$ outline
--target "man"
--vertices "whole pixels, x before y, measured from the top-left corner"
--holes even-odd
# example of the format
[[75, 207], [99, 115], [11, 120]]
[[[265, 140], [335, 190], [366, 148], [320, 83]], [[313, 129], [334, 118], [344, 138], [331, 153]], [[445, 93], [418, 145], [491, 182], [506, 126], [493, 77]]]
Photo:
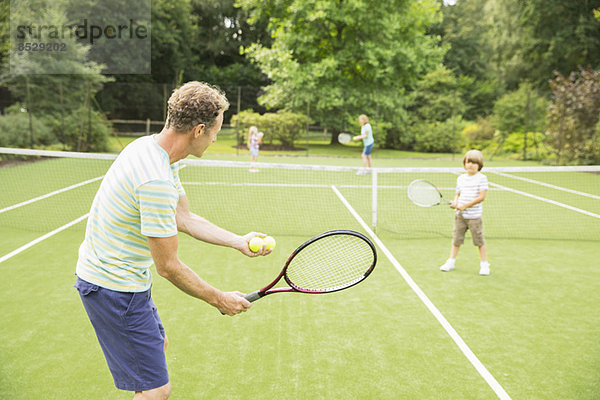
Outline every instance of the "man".
[[253, 232], [241, 237], [219, 227], [190, 211], [188, 201], [179, 179], [179, 161], [190, 154], [200, 157], [216, 139], [229, 104], [221, 90], [204, 83], [189, 82], [173, 92], [168, 102], [168, 116], [165, 126], [159, 134], [138, 139], [125, 148], [110, 168], [103, 180], [93, 202], [87, 224], [85, 238], [80, 248], [76, 271], [77, 277], [76, 287], [95, 331], [117, 388], [136, 392], [133, 399], [167, 399], [171, 391], [164, 351], [168, 342], [159, 316], [152, 300], [150, 291], [152, 280], [149, 268], [154, 262], [158, 274], [167, 279], [185, 293], [205, 301], [223, 313], [231, 316], [248, 310], [251, 305], [240, 292], [223, 292], [208, 284], [178, 258], [178, 231], [186, 233], [199, 240], [236, 249], [249, 257], [270, 254], [263, 248], [255, 254], [249, 250], [248, 243], [251, 238], [265, 235]]

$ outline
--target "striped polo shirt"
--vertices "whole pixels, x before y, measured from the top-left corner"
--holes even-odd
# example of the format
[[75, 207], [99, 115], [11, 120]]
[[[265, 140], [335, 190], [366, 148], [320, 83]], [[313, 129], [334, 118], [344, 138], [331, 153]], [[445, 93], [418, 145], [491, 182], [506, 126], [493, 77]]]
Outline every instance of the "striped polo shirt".
[[[465, 174], [460, 175], [457, 180], [456, 192], [460, 194], [458, 201], [458, 205], [466, 204], [472, 201], [479, 196], [479, 193], [484, 190], [488, 191], [488, 180], [486, 176], [480, 172], [473, 175]], [[461, 212], [457, 209], [457, 213], [461, 213], [465, 219], [472, 219], [481, 218], [482, 214], [482, 204], [479, 203]]]
[[80, 247], [76, 273], [83, 280], [112, 290], [124, 292], [140, 292], [151, 288], [152, 278], [149, 269], [153, 262], [146, 237], [169, 237], [177, 234], [177, 227], [175, 217], [179, 197], [185, 194], [178, 176], [179, 163], [170, 164], [169, 155], [156, 142], [153, 136], [146, 136], [136, 140], [127, 146], [116, 159], [105, 176], [93, 201], [86, 227], [85, 239]]

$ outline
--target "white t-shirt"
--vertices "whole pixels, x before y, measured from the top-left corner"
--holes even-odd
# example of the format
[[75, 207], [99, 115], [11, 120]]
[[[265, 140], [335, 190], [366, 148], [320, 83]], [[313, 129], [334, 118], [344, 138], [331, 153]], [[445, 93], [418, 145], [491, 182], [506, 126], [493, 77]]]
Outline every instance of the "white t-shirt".
[[250, 138], [250, 141], [249, 146], [251, 150], [258, 150], [259, 148], [259, 140], [264, 136], [263, 132], [257, 132], [256, 134], [252, 134]]
[[[479, 193], [484, 190], [486, 191], [489, 189], [487, 176], [479, 172], [473, 175], [470, 175], [466, 173], [459, 176], [457, 179], [456, 193], [460, 194], [458, 201], [458, 205], [466, 204], [472, 201], [479, 196]], [[461, 212], [457, 209], [457, 213], [461, 213], [465, 219], [474, 219], [482, 217], [482, 204], [479, 203]]]

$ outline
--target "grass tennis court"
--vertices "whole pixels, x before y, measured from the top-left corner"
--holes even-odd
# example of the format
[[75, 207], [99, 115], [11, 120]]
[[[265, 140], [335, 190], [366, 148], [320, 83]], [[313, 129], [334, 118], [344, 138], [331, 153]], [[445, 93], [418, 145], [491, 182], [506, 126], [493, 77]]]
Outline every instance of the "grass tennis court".
[[[467, 239], [460, 251], [455, 272], [443, 273], [438, 269], [448, 256], [453, 213], [445, 208], [412, 209], [405, 196], [406, 184], [424, 173], [379, 174], [377, 237], [389, 252], [391, 258], [378, 246], [379, 263], [370, 278], [350, 290], [322, 296], [285, 294], [270, 296], [254, 304], [250, 312], [231, 318], [223, 316], [215, 309], [184, 294], [154, 272], [153, 298], [159, 309], [170, 343], [167, 354], [174, 399], [239, 399], [257, 397], [284, 399], [490, 399], [498, 396], [397, 269], [398, 262], [502, 389], [513, 399], [594, 399], [600, 397], [600, 283], [600, 218], [600, 175], [587, 172], [562, 172], [548, 173], [513, 172], [487, 175], [493, 186], [483, 206], [492, 276], [479, 277], [477, 249]], [[116, 390], [95, 336], [74, 287], [74, 269], [86, 222], [79, 222], [9, 258], [12, 251], [86, 214], [102, 174], [111, 161], [56, 159], [0, 168], [0, 272], [0, 301], [5, 317], [0, 327], [0, 398], [129, 399], [132, 394]], [[330, 187], [331, 181], [364, 222], [371, 226], [371, 179], [343, 169], [334, 173], [266, 168], [251, 176], [244, 167], [236, 170], [189, 166], [180, 172], [193, 210], [216, 223], [242, 234], [254, 229], [276, 236], [278, 247], [271, 256], [251, 260], [232, 250], [206, 245], [180, 235], [180, 258], [219, 289], [250, 292], [271, 281], [291, 251], [311, 236], [336, 226], [368, 233]], [[440, 185], [446, 197], [451, 197], [456, 175], [450, 173], [427, 177]], [[7, 208], [89, 180], [93, 181], [19, 207]], [[260, 204], [256, 212], [250, 212], [252, 204]]]

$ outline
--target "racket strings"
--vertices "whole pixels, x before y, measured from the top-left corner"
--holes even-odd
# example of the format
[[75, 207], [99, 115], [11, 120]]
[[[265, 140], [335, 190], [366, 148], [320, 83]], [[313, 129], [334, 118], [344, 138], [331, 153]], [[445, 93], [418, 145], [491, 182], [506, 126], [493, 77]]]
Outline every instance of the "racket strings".
[[349, 143], [351, 140], [352, 139], [350, 134], [344, 133], [340, 133], [338, 136], [338, 141], [341, 143]]
[[440, 193], [433, 185], [428, 182], [422, 180], [418, 180], [411, 183], [408, 188], [408, 197], [415, 203], [422, 206], [432, 206], [440, 203], [441, 197]]
[[310, 244], [299, 252], [292, 260], [288, 266], [286, 276], [290, 284], [300, 290], [324, 292], [333, 291], [348, 287], [362, 280], [374, 261], [374, 252], [367, 242], [357, 236], [337, 234], [322, 238]]

